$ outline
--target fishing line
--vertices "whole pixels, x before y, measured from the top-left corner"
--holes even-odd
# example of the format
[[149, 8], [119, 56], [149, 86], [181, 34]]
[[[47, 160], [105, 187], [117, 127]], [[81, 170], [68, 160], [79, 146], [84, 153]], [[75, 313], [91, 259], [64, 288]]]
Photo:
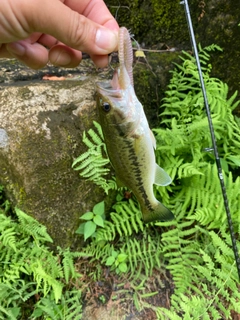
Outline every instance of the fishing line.
[[232, 242], [232, 246], [235, 258], [239, 279], [240, 281], [240, 258], [238, 252], [235, 234], [233, 229], [233, 225], [232, 221], [226, 189], [223, 176], [222, 169], [217, 146], [211, 114], [208, 102], [205, 86], [201, 69], [200, 61], [194, 33], [190, 12], [187, 0], [184, 0], [179, 3], [184, 5], [185, 12], [189, 30], [191, 40], [195, 57], [198, 70], [201, 87], [204, 100], [204, 103], [207, 115], [210, 132], [211, 136], [212, 144], [212, 148], [209, 148], [213, 151], [215, 158], [216, 164], [218, 172], [218, 175], [221, 187], [225, 210], [226, 212], [228, 223], [229, 228]]

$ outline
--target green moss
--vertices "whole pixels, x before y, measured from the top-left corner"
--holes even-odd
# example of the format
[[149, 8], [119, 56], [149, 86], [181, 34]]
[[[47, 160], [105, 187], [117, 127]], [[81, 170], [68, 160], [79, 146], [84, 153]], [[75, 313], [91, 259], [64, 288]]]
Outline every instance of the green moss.
[[166, 0], [158, 1], [160, 0], [122, 0], [120, 6], [118, 1], [114, 0], [107, 0], [106, 2], [109, 8], [117, 19], [120, 26], [125, 26], [129, 28], [139, 42], [143, 42], [147, 45], [168, 42], [174, 39], [178, 41], [184, 41], [188, 40], [188, 29], [181, 26], [185, 23], [185, 16], [183, 8], [179, 3], [179, 0], [170, 1]]
[[28, 87], [24, 86], [25, 87], [21, 87], [19, 90], [19, 97], [24, 99], [25, 97], [30, 95], [31, 94], [32, 96], [32, 93], [29, 89]]
[[[223, 49], [223, 52], [216, 54], [212, 62], [213, 68], [212, 75], [222, 80], [228, 84], [230, 90], [230, 94], [233, 94], [237, 90], [239, 91], [240, 84], [239, 71], [239, 59], [238, 59], [240, 52], [240, 36], [239, 38], [240, 30], [239, 24], [240, 8], [239, 3], [235, 1], [215, 1], [211, 0], [206, 3], [205, 9], [206, 13], [203, 18], [196, 31], [197, 40], [204, 46], [215, 43]], [[237, 97], [240, 98], [240, 93]], [[240, 114], [240, 108], [238, 108], [239, 112]]]
[[[180, 4], [180, 0], [120, 0], [106, 0], [107, 5], [112, 13], [116, 18], [120, 26], [124, 26], [128, 28], [142, 47], [153, 48], [151, 47], [161, 48], [164, 43], [170, 47], [174, 47], [180, 50], [184, 49], [188, 51], [192, 49], [185, 13], [184, 6]], [[197, 40], [203, 47], [214, 43], [223, 48], [223, 53], [216, 54], [212, 63], [214, 76], [223, 80], [229, 85], [230, 94], [238, 90], [240, 85], [239, 74], [239, 61], [238, 57], [240, 53], [240, 39], [239, 35], [240, 31], [239, 23], [240, 9], [238, 1], [212, 0], [206, 1], [192, 0], [189, 6], [195, 34]], [[149, 92], [147, 91], [143, 93], [146, 97]], [[141, 74], [143, 83], [145, 76]], [[238, 114], [240, 114], [240, 107], [238, 109]]]
[[169, 70], [173, 68], [173, 62], [178, 60], [179, 53], [172, 53], [174, 52], [166, 53], [152, 53], [145, 52], [147, 61], [146, 60], [142, 60], [136, 63], [134, 67], [134, 85], [136, 94], [138, 98], [141, 102], [144, 107], [145, 111], [151, 127], [156, 127], [159, 123], [158, 114], [159, 116], [159, 106], [164, 95], [170, 76]]

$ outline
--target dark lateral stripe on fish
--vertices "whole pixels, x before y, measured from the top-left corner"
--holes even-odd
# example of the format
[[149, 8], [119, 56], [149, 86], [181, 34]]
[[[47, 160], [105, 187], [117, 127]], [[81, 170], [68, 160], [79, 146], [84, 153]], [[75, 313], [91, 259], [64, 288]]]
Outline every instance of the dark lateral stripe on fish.
[[154, 210], [151, 205], [150, 201], [149, 201], [144, 188], [142, 184], [141, 186], [138, 187], [140, 188], [138, 188], [140, 192], [143, 197], [145, 204], [145, 205], [149, 211], [154, 211]]
[[126, 141], [127, 148], [131, 151], [130, 152], [131, 155], [129, 156], [130, 164], [134, 173], [134, 175], [138, 183], [137, 187], [139, 191], [143, 198], [145, 206], [146, 206], [149, 211], [154, 211], [149, 200], [144, 187], [143, 188], [143, 183], [141, 171], [139, 169], [140, 165], [141, 166], [138, 160], [138, 157], [136, 156], [134, 148], [131, 142], [130, 141]]

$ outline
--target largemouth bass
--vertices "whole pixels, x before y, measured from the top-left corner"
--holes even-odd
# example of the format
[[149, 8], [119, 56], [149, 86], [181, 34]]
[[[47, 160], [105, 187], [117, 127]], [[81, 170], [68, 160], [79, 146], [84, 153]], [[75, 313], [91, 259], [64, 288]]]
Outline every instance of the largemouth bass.
[[156, 143], [152, 132], [149, 127], [143, 108], [136, 96], [133, 85], [132, 68], [132, 46], [130, 36], [126, 28], [122, 27], [119, 31], [118, 53], [119, 57], [119, 67], [115, 70], [113, 78], [111, 81], [97, 83], [97, 107], [109, 158], [112, 165], [115, 171], [117, 179], [122, 185], [127, 187], [132, 190], [140, 205], [144, 222], [159, 221], [165, 221], [174, 219], [172, 212], [156, 199], [153, 192], [153, 184], [164, 186], [169, 185], [172, 180], [166, 172], [156, 164], [154, 150]]

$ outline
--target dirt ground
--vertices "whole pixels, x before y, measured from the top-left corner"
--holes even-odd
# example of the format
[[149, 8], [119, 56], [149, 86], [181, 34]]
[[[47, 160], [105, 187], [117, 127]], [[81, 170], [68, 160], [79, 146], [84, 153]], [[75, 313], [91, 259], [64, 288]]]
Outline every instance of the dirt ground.
[[[138, 279], [130, 278], [128, 274], [117, 275], [113, 272], [110, 273], [109, 268], [105, 268], [101, 271], [99, 266], [92, 264], [85, 260], [79, 260], [76, 265], [78, 270], [83, 276], [81, 280], [81, 286], [84, 288], [83, 293], [83, 320], [104, 320], [108, 319], [115, 320], [153, 320], [157, 319], [155, 311], [155, 307], [161, 307], [170, 308], [170, 297], [174, 290], [174, 285], [169, 273], [165, 268], [161, 269], [154, 269], [153, 274], [148, 277], [142, 274], [138, 276]], [[97, 269], [101, 274], [98, 280], [94, 279], [96, 275]]]

